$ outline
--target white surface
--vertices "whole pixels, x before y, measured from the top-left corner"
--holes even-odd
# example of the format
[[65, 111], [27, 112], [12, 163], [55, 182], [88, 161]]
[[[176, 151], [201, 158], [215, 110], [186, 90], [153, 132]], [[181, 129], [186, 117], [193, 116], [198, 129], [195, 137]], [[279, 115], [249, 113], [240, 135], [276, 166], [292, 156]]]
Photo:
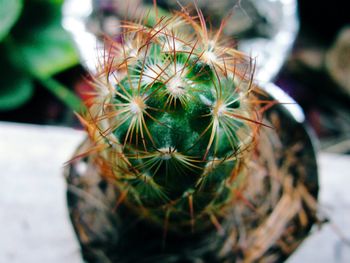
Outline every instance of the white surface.
[[37, 263], [44, 262], [81, 263], [79, 248], [69, 221], [65, 193], [65, 183], [62, 173], [63, 163], [68, 160], [75, 148], [82, 139], [84, 135], [70, 129], [0, 123], [0, 250], [0, 263]]
[[[320, 202], [320, 207], [332, 221], [328, 224], [324, 225], [321, 230], [315, 229], [313, 234], [306, 240], [302, 244], [296, 253], [289, 259], [288, 263], [312, 262], [337, 263], [350, 263], [350, 257], [350, 187], [350, 156], [345, 156], [334, 154], [321, 154], [319, 159], [320, 181], [321, 189], [319, 198]], [[344, 238], [347, 239], [347, 244], [340, 240]]]
[[[70, 158], [74, 150], [84, 137], [83, 133], [65, 128], [0, 123], [0, 165], [1, 169], [0, 178], [0, 262], [17, 263], [36, 263], [40, 262], [55, 263], [82, 263], [78, 245], [68, 218], [65, 193], [65, 183], [62, 174], [63, 163]], [[319, 158], [321, 189], [320, 198], [322, 206], [332, 218], [332, 223], [323, 227], [321, 231], [317, 231], [303, 243], [299, 250], [289, 259], [289, 263], [309, 262], [328, 263], [332, 262], [339, 263], [350, 262], [350, 248], [340, 241], [340, 237], [333, 228], [339, 228], [343, 235], [350, 239], [350, 189], [350, 157], [322, 153]]]

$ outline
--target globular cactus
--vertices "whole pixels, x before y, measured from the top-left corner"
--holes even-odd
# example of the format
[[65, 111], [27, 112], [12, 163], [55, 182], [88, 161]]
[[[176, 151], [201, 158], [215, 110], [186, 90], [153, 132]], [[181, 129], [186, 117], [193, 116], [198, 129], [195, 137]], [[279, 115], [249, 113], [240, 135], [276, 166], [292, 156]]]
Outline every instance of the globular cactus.
[[116, 41], [112, 40], [108, 41], [106, 50], [100, 60], [99, 73], [92, 78], [96, 91], [87, 114], [81, 118], [89, 133], [92, 146], [89, 152], [100, 169], [101, 175], [114, 184], [119, 194], [116, 205], [123, 204], [146, 219], [173, 230], [200, 229], [212, 223], [218, 227], [220, 219], [234, 202], [236, 197], [236, 192], [242, 190], [247, 174], [245, 166], [250, 157], [256, 135], [260, 125], [260, 114], [257, 108], [259, 101], [254, 94], [252, 81], [254, 65], [249, 57], [237, 51], [231, 41], [221, 36], [225, 20], [218, 31], [208, 30], [202, 14], [198, 9], [195, 18], [185, 12], [175, 13], [169, 17], [157, 18], [153, 26], [147, 25], [147, 16], [142, 22], [125, 22], [122, 27], [122, 34]]

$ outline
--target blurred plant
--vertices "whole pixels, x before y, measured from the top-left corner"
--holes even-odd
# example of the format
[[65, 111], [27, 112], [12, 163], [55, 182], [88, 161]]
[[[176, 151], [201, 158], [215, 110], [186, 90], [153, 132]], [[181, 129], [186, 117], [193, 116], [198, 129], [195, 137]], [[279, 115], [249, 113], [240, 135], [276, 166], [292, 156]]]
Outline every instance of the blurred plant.
[[73, 93], [52, 78], [56, 74], [73, 66], [79, 62], [78, 58], [69, 36], [61, 26], [61, 7], [64, 0], [0, 0], [0, 55], [1, 61], [0, 68], [1, 72], [0, 83], [0, 110], [9, 110], [14, 109], [20, 106], [30, 99], [34, 90], [34, 82], [37, 81], [43, 86], [47, 88], [71, 108], [78, 111], [81, 109], [81, 102]]

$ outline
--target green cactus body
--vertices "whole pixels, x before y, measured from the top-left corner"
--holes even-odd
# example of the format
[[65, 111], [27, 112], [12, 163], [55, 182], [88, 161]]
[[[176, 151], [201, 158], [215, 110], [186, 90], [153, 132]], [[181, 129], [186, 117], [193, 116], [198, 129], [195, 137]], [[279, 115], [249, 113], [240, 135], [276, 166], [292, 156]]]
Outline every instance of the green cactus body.
[[93, 156], [100, 165], [102, 176], [108, 177], [116, 186], [121, 194], [118, 202], [123, 202], [142, 215], [161, 224], [166, 220], [170, 221], [169, 227], [192, 225], [202, 218], [216, 218], [225, 212], [225, 207], [235, 199], [235, 192], [244, 186], [245, 173], [243, 168], [256, 133], [259, 116], [255, 110], [252, 95], [251, 73], [252, 69], [250, 60], [220, 38], [220, 32], [211, 33], [207, 31], [204, 21], [199, 11], [199, 23], [189, 15], [175, 14], [169, 18], [160, 18], [152, 28], [138, 23], [129, 23], [124, 26], [123, 41], [119, 42], [112, 42], [101, 64], [100, 73], [95, 78], [96, 96], [88, 114], [84, 121], [97, 151]]

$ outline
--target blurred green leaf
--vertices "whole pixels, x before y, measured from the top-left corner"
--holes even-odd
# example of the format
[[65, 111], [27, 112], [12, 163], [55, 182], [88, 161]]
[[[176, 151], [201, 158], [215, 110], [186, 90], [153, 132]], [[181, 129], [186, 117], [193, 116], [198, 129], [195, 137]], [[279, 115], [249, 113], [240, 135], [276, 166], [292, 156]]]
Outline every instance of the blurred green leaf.
[[[1, 71], [0, 80], [0, 110], [10, 110], [19, 106], [28, 100], [31, 96], [33, 92], [33, 80], [46, 79], [77, 64], [79, 60], [69, 35], [61, 26], [61, 7], [64, 0], [24, 0], [22, 8], [22, 0], [0, 0], [0, 13], [1, 17], [0, 26], [0, 36], [3, 34], [7, 35], [0, 47], [0, 67]], [[62, 100], [73, 98], [73, 94], [70, 96], [60, 96]], [[14, 14], [16, 3], [19, 5], [16, 17]], [[55, 87], [62, 91], [65, 88], [57, 85]], [[10, 24], [8, 17], [13, 17]], [[3, 17], [6, 18], [3, 23]]]
[[0, 110], [10, 110], [20, 106], [28, 100], [31, 96], [33, 92], [33, 85], [31, 79], [27, 74], [23, 73], [20, 69], [13, 65], [7, 56], [5, 56], [7, 50], [0, 46], [0, 57], [2, 58], [2, 62], [0, 64], [0, 70], [1, 74], [0, 79]]
[[36, 75], [48, 77], [69, 68], [78, 63], [78, 57], [75, 50], [72, 46], [72, 44], [68, 35], [62, 28], [52, 26], [34, 33], [28, 38], [25, 41], [17, 43], [17, 48], [26, 64], [25, 65], [28, 71]]
[[22, 8], [23, 5], [22, 0], [0, 0], [0, 41], [4, 38], [6, 37], [10, 30], [17, 20], [21, 12]]
[[72, 66], [78, 63], [78, 56], [75, 50], [69, 35], [61, 26], [61, 0], [39, 1], [30, 0], [25, 3], [25, 8], [21, 17], [12, 34], [15, 40], [18, 51], [21, 55], [29, 72], [32, 72], [36, 75], [46, 77], [51, 76]]
[[30, 99], [33, 93], [33, 85], [31, 79], [27, 76], [19, 74], [7, 68], [4, 74], [8, 74], [15, 77], [16, 75], [17, 79], [9, 79], [11, 78], [4, 79], [0, 79], [0, 83], [1, 87], [0, 92], [0, 110], [11, 110], [16, 108], [20, 106], [25, 103], [29, 99]]

